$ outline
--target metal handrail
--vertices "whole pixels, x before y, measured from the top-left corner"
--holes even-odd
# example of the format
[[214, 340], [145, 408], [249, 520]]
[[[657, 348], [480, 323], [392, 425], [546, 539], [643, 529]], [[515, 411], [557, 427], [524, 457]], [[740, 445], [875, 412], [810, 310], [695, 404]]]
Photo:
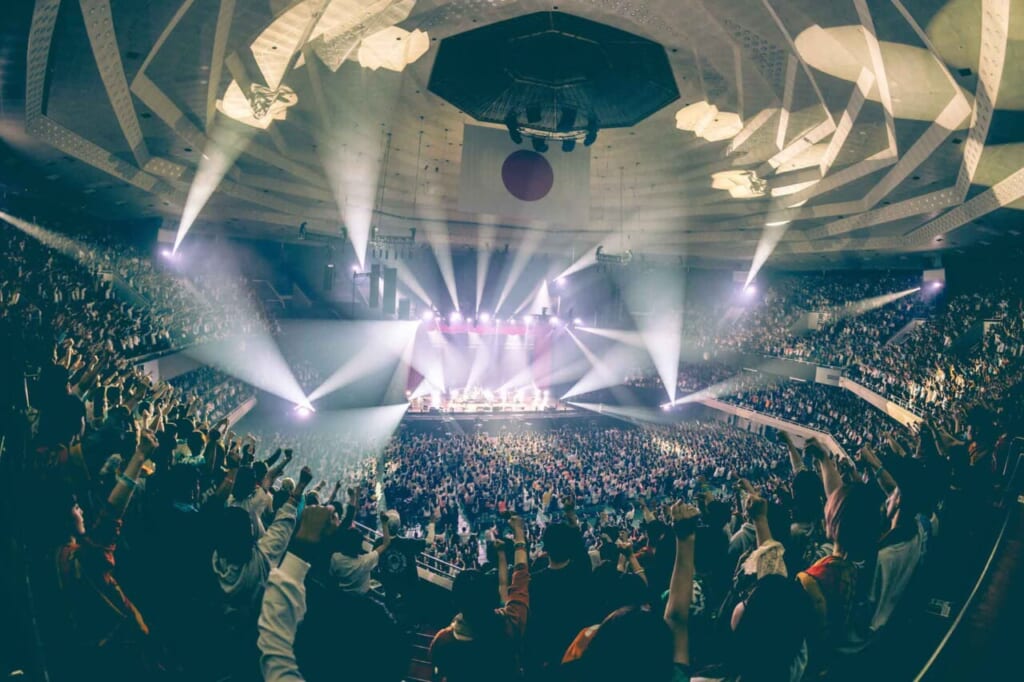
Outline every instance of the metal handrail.
[[[1022, 472], [1022, 463], [1024, 463], [1024, 447], [1019, 448], [1013, 470], [1006, 480], [1005, 497], [1012, 503], [1007, 505], [1007, 509], [1002, 525], [984, 566], [971, 592], [965, 600], [959, 612], [933, 653], [920, 671], [914, 678], [914, 682], [920, 682], [929, 672], [957, 630], [978, 594], [982, 585], [988, 577], [996, 556], [1003, 546], [1006, 532], [1014, 511], [1012, 504], [1013, 498], [1020, 486], [1017, 481]], [[1024, 446], [1024, 439], [1018, 437], [1013, 442]]]
[[[416, 564], [426, 570], [446, 578], [453, 578], [459, 574], [462, 569], [432, 554], [428, 551], [423, 551], [416, 558]], [[367, 526], [358, 522], [353, 522], [353, 526], [360, 530], [366, 539], [372, 542], [382, 537], [381, 531]]]

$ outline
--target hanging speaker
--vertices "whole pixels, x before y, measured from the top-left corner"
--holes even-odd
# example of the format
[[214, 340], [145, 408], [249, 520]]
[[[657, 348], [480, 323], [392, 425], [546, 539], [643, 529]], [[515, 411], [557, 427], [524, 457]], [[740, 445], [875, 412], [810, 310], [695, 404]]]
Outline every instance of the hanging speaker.
[[394, 315], [396, 311], [397, 279], [397, 268], [384, 267], [383, 272], [383, 286], [382, 313], [385, 315]]
[[378, 263], [371, 266], [368, 304], [370, 308], [377, 308], [380, 304], [380, 287], [381, 267]]
[[410, 319], [410, 301], [407, 297], [398, 301], [398, 319], [405, 321]]

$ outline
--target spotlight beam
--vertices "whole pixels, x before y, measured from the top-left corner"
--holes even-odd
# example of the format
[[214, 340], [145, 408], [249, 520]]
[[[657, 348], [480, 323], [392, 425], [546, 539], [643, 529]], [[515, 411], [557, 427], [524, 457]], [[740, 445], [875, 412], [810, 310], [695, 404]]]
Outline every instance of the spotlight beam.
[[597, 403], [566, 401], [571, 405], [581, 409], [617, 419], [636, 425], [652, 423], [665, 425], [674, 423], [678, 420], [664, 413], [664, 411], [647, 408], [609, 405]]
[[921, 290], [921, 287], [915, 287], [910, 289], [851, 302], [830, 308], [832, 324], [840, 320], [861, 315], [913, 294]]
[[461, 311], [450, 244], [446, 231], [446, 223], [442, 220], [429, 221], [424, 224], [424, 230], [427, 241], [433, 253], [453, 306], [456, 311]]
[[213, 130], [205, 146], [185, 202], [174, 243], [173, 252], [176, 253], [179, 247], [207, 203], [237, 159], [247, 148], [255, 133], [255, 128], [221, 121]]
[[597, 264], [597, 251], [601, 244], [600, 242], [591, 247], [586, 251], [555, 278], [556, 279], [564, 278]]
[[593, 327], [576, 326], [576, 330], [596, 335], [638, 348], [644, 348], [644, 341], [640, 334], [635, 332], [611, 329], [605, 329]]
[[347, 435], [357, 433], [379, 451], [386, 445], [402, 420], [410, 404], [406, 402], [377, 407], [352, 409], [318, 413], [316, 421], [312, 428], [326, 436]]
[[362, 349], [344, 363], [315, 389], [309, 394], [309, 401], [317, 400], [357, 381], [399, 359], [418, 326], [415, 322], [384, 323], [342, 324], [338, 327], [348, 333], [364, 334], [367, 342]]
[[639, 334], [670, 399], [675, 400], [677, 386], [679, 361], [682, 345], [682, 336], [685, 277], [681, 271], [667, 271], [645, 273], [627, 280], [623, 289], [629, 310], [633, 317]]
[[278, 396], [296, 405], [309, 404], [312, 400], [305, 395], [274, 340], [268, 334], [248, 337], [239, 337], [190, 347], [184, 351], [185, 355], [220, 370], [257, 388]]
[[768, 260], [787, 231], [790, 221], [786, 220], [766, 223], [756, 248], [750, 269], [745, 280], [744, 288], [750, 285], [761, 269]]
[[424, 304], [429, 304], [431, 299], [424, 288], [408, 266], [406, 262], [397, 262], [397, 276], [399, 281], [415, 296]]
[[475, 303], [478, 310], [484, 307], [484, 293], [492, 255], [491, 247], [496, 236], [496, 229], [492, 223], [482, 223], [478, 231], [478, 237], [476, 271], [476, 294]]
[[498, 314], [503, 310], [503, 306], [515, 286], [530, 260], [535, 254], [542, 235], [538, 232], [529, 234], [514, 253], [513, 260], [507, 272], [504, 285], [498, 299], [494, 312]]
[[599, 390], [620, 384], [630, 369], [640, 363], [645, 362], [642, 352], [628, 346], [618, 345], [609, 350], [601, 359], [598, 365], [594, 365], [562, 396], [563, 400], [567, 398]]

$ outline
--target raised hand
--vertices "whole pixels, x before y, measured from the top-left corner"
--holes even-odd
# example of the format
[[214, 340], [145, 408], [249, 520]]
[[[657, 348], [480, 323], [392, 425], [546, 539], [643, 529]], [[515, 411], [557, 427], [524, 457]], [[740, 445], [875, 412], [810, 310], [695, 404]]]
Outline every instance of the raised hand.
[[146, 458], [158, 447], [158, 442], [155, 435], [150, 431], [140, 429], [137, 433], [137, 444], [136, 453]]
[[698, 508], [682, 501], [677, 501], [670, 506], [669, 513], [670, 519], [674, 522], [684, 520], [693, 519], [701, 514]]
[[805, 445], [805, 450], [815, 462], [827, 458], [827, 451], [816, 438], [810, 438]]
[[311, 482], [313, 478], [313, 473], [309, 466], [305, 466], [301, 469], [299, 479], [298, 486], [304, 489]]
[[767, 511], [767, 501], [758, 494], [754, 493], [747, 498], [745, 505], [745, 510], [748, 517], [752, 520], [766, 517]]

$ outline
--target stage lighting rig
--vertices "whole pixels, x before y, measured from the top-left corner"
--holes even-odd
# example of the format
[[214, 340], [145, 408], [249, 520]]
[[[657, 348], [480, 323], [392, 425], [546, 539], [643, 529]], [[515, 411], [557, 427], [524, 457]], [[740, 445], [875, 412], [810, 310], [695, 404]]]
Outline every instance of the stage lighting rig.
[[508, 130], [511, 141], [518, 145], [523, 143], [523, 137], [520, 131], [516, 113], [511, 111], [505, 119], [505, 123]]
[[382, 254], [385, 260], [389, 259], [392, 251], [394, 252], [396, 259], [401, 257], [403, 253], [408, 257], [412, 255], [415, 244], [416, 234], [416, 227], [410, 228], [408, 236], [390, 235], [385, 235], [380, 233], [379, 228], [374, 227], [371, 234], [371, 238], [369, 244], [375, 254]]
[[621, 254], [611, 254], [605, 253], [602, 246], [598, 246], [595, 255], [597, 263], [603, 265], [615, 265], [624, 266], [631, 262], [633, 257], [630, 249]]

